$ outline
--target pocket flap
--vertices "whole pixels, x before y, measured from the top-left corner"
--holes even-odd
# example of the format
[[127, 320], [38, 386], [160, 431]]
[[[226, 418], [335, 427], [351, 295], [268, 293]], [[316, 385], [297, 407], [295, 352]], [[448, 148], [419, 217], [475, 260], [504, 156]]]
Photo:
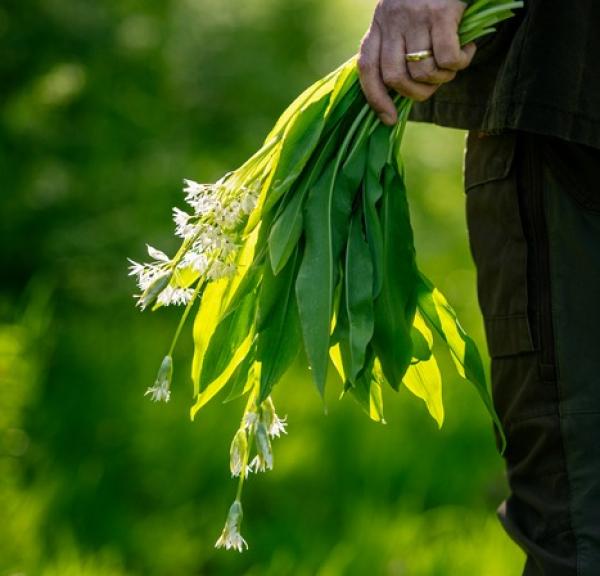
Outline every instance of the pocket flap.
[[[468, 136], [468, 140], [464, 174], [465, 188], [467, 192], [472, 188], [496, 180], [506, 178], [512, 169], [516, 142], [515, 134], [511, 133], [489, 135], [483, 132], [471, 131]], [[486, 146], [476, 145], [471, 141], [486, 139]]]

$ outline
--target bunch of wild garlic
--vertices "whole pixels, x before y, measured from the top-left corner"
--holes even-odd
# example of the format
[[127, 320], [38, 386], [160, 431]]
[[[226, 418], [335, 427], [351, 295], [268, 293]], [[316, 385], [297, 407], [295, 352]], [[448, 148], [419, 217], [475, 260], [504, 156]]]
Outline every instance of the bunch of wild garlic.
[[[445, 342], [460, 374], [475, 385], [504, 442], [503, 433], [488, 393], [481, 358], [473, 341], [463, 330], [446, 299], [417, 268], [399, 146], [412, 102], [398, 96], [399, 123], [393, 128], [382, 125], [366, 103], [359, 86], [354, 58], [302, 93], [281, 116], [260, 150], [239, 168], [210, 185], [185, 180], [186, 200], [192, 212], [174, 209], [173, 216], [181, 246], [173, 258], [148, 245], [149, 263], [131, 262], [131, 274], [137, 277], [140, 308], [185, 304], [185, 310], [155, 382], [147, 391], [155, 401], [169, 401], [173, 369], [172, 354], [186, 319], [195, 303], [199, 302], [193, 332], [195, 349], [192, 368], [195, 402], [191, 409], [191, 418], [217, 394], [227, 388], [226, 401], [247, 395], [247, 402], [230, 450], [230, 470], [239, 479], [237, 493], [216, 546], [241, 550], [247, 545], [240, 533], [242, 488], [247, 475], [273, 468], [272, 439], [286, 432], [286, 422], [276, 414], [270, 393], [302, 350], [319, 393], [323, 395], [330, 360], [344, 383], [342, 394], [349, 392], [373, 420], [383, 422], [382, 383], [387, 382], [395, 391], [402, 384], [423, 400], [440, 427], [444, 419], [439, 368], [432, 347], [434, 330]], [[463, 45], [493, 31], [496, 23], [506, 19], [523, 3], [500, 0], [477, 0], [466, 9], [459, 31]]]

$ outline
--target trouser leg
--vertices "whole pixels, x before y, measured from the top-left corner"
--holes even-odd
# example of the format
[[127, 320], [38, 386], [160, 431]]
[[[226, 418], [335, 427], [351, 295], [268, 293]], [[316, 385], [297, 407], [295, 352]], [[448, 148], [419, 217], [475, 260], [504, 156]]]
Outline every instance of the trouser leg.
[[465, 171], [469, 238], [478, 276], [478, 291], [492, 363], [492, 383], [494, 402], [507, 434], [506, 465], [511, 494], [498, 510], [503, 526], [528, 555], [524, 575], [586, 576], [600, 573], [600, 189], [594, 189], [595, 176], [600, 170], [599, 152], [541, 137], [516, 133], [482, 137], [473, 132], [469, 137]]

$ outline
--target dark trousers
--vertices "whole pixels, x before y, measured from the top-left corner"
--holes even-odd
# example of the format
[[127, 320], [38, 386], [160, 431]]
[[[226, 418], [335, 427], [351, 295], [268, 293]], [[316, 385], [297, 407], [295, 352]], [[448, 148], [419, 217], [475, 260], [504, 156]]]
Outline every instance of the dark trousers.
[[494, 402], [507, 434], [506, 467], [511, 494], [498, 508], [498, 515], [507, 532], [527, 553], [524, 576], [600, 576], [600, 151], [546, 137], [522, 133], [491, 135], [473, 132], [468, 137], [465, 173], [469, 238], [478, 278], [478, 292], [492, 364], [492, 385]]

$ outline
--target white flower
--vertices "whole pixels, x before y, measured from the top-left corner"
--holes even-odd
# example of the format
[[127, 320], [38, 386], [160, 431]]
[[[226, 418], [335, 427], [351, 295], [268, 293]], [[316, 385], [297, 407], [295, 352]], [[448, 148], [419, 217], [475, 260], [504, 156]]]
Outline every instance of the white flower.
[[167, 306], [172, 304], [175, 305], [185, 305], [189, 303], [194, 294], [194, 289], [190, 288], [182, 288], [167, 286], [159, 295], [157, 299], [158, 303]]
[[244, 545], [248, 549], [247, 543], [240, 533], [240, 527], [243, 516], [243, 511], [240, 501], [236, 499], [230, 507], [225, 525], [221, 534], [215, 545], [216, 548], [235, 549], [242, 553]]
[[270, 437], [279, 437], [281, 433], [287, 433], [286, 429], [287, 423], [286, 421], [287, 417], [281, 418], [276, 414], [273, 402], [270, 396], [263, 402], [262, 417], [262, 421], [264, 424]]
[[235, 272], [235, 265], [232, 263], [225, 263], [219, 260], [215, 260], [210, 267], [207, 273], [208, 278], [213, 281], [223, 278], [231, 277]]
[[209, 184], [201, 184], [192, 180], [188, 179], [183, 179], [184, 187], [183, 191], [189, 196], [192, 196], [205, 193], [208, 190], [212, 189], [213, 185]]
[[128, 260], [131, 264], [129, 267], [129, 276], [138, 276], [138, 277], [144, 272], [145, 268], [146, 267], [142, 264], [132, 260], [132, 259], [128, 258]]
[[250, 430], [252, 430], [254, 426], [255, 426], [259, 419], [258, 415], [256, 412], [250, 411], [245, 413], [244, 418], [244, 425], [245, 429]]
[[168, 402], [170, 398], [170, 385], [172, 377], [173, 365], [171, 356], [167, 355], [163, 360], [156, 379], [154, 386], [148, 388], [144, 395], [151, 394], [151, 400], [156, 402], [161, 401]]
[[257, 200], [257, 196], [251, 193], [246, 194], [241, 200], [241, 208], [244, 214], [250, 214], [256, 206]]
[[195, 224], [190, 224], [189, 222], [192, 216], [186, 212], [174, 206], [173, 211], [173, 220], [176, 225], [175, 234], [184, 239], [192, 238], [199, 230], [199, 226]]
[[255, 439], [257, 454], [252, 461], [249, 466], [254, 472], [270, 470], [273, 468], [273, 454], [267, 430], [263, 422], [259, 421], [256, 426]]
[[170, 258], [163, 252], [147, 244], [147, 250], [149, 255], [156, 260], [162, 262], [170, 262]]
[[287, 422], [286, 423], [287, 416], [281, 419], [274, 413], [274, 417], [267, 429], [268, 433], [271, 437], [279, 437], [281, 433], [287, 434], [286, 428]]

